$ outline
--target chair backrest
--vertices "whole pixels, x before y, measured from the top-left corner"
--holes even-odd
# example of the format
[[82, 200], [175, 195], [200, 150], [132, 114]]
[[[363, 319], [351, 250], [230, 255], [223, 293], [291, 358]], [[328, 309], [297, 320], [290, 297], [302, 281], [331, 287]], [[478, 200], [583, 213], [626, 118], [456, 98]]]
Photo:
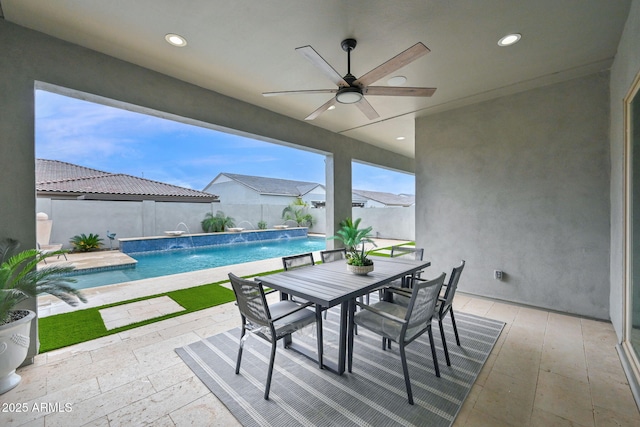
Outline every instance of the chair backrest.
[[340, 249], [337, 249], [321, 251], [320, 253], [323, 264], [324, 263], [332, 262], [346, 259], [346, 251], [345, 247]]
[[241, 315], [247, 320], [256, 325], [261, 326], [270, 327], [270, 321], [271, 317], [264, 292], [261, 282], [249, 280], [238, 277], [231, 273], [228, 274], [233, 288]]
[[439, 293], [444, 283], [445, 273], [443, 273], [435, 279], [429, 280], [424, 280], [414, 279], [413, 284], [412, 295], [408, 305], [405, 319], [407, 322], [406, 338], [410, 338], [423, 330], [429, 325], [434, 313]]
[[313, 255], [310, 251], [309, 253], [302, 254], [284, 257], [282, 259], [283, 265], [285, 270], [289, 270], [293, 268], [296, 268], [315, 264], [314, 261]]
[[424, 248], [420, 248], [404, 246], [392, 246], [390, 257], [400, 257], [404, 256], [409, 257], [409, 256], [414, 257], [415, 260], [421, 261], [423, 260]]
[[454, 268], [451, 273], [447, 284], [445, 293], [443, 298], [444, 300], [440, 307], [440, 314], [446, 313], [451, 307], [460, 277], [465, 265], [465, 261], [463, 259], [460, 265]]

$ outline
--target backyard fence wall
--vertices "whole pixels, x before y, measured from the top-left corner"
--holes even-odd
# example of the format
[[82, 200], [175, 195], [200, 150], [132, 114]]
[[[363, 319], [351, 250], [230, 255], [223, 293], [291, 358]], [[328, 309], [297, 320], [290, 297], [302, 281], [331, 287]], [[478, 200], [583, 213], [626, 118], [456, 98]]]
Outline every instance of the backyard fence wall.
[[[234, 219], [235, 225], [247, 229], [257, 229], [259, 221], [264, 220], [269, 228], [283, 223], [282, 212], [286, 205], [263, 205], [177, 202], [131, 201], [60, 200], [37, 197], [36, 212], [45, 212], [52, 222], [50, 243], [61, 243], [66, 250], [71, 248], [69, 241], [74, 235], [91, 233], [97, 234], [104, 239], [103, 243], [105, 248], [110, 247], [106, 232], [116, 233], [116, 237], [112, 244], [114, 248], [118, 247], [118, 238], [132, 238], [164, 235], [164, 231], [181, 230], [194, 234], [203, 232], [200, 223], [208, 212], [215, 215], [217, 210]], [[393, 208], [353, 208], [353, 218], [362, 218], [361, 226], [373, 226], [373, 237], [413, 240], [415, 235], [415, 212], [413, 207]], [[314, 225], [308, 229], [310, 233], [326, 234], [325, 208], [307, 209], [314, 219]]]

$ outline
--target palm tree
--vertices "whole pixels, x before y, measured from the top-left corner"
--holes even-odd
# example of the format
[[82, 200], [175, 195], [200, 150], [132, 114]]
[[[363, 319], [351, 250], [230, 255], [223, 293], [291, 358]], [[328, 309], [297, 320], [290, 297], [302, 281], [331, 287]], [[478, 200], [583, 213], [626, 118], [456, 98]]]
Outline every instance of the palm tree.
[[295, 201], [283, 209], [282, 213], [282, 217], [284, 221], [291, 220], [296, 222], [299, 227], [306, 226], [312, 226], [314, 221], [313, 216], [305, 211], [307, 210], [308, 204], [298, 197]]

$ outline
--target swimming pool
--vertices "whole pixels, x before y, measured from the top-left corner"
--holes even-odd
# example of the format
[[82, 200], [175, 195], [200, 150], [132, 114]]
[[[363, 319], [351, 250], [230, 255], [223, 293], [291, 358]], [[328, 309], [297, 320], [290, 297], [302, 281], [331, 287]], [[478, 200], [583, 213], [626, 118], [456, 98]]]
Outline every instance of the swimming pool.
[[138, 261], [136, 266], [122, 269], [114, 269], [98, 272], [73, 275], [77, 282], [73, 285], [78, 289], [83, 289], [137, 280], [206, 269], [266, 259], [322, 250], [326, 249], [326, 242], [324, 238], [306, 237], [224, 245], [206, 248], [186, 249], [127, 254]]

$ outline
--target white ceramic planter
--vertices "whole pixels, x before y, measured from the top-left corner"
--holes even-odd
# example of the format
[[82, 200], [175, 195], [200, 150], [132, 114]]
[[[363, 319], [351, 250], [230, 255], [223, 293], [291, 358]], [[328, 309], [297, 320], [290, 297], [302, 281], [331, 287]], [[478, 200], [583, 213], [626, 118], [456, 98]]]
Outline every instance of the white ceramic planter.
[[373, 264], [368, 266], [358, 266], [347, 264], [347, 269], [351, 272], [358, 275], [365, 275], [369, 273], [374, 270], [374, 266]]
[[23, 311], [28, 311], [28, 315], [14, 322], [0, 326], [0, 395], [17, 386], [22, 379], [15, 371], [24, 361], [26, 357], [30, 342], [30, 334], [31, 322], [36, 316], [35, 312], [28, 310]]

